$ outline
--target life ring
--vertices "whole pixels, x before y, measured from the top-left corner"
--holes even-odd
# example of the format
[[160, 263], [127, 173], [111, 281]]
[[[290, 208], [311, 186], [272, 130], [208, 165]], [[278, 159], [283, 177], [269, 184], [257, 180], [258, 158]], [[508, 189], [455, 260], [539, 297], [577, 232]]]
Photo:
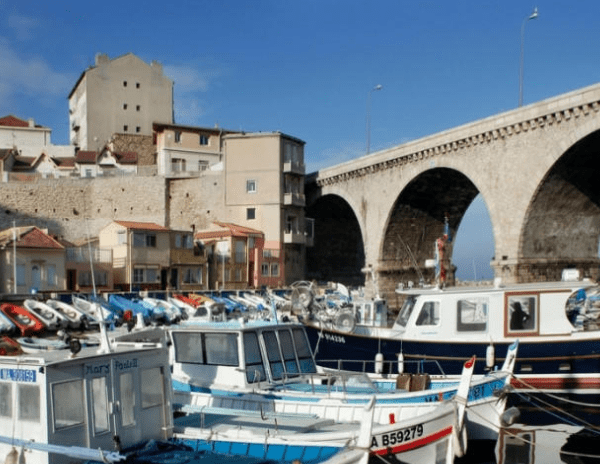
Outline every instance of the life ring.
[[355, 329], [356, 323], [355, 319], [354, 314], [348, 311], [343, 311], [335, 317], [334, 321], [334, 325], [337, 330], [341, 332], [347, 333], [351, 333]]

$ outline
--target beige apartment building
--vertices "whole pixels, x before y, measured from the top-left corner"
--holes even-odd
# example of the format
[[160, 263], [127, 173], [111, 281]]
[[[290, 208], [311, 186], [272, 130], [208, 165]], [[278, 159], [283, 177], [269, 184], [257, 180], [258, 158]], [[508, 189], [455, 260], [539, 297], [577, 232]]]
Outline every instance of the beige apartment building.
[[106, 144], [115, 133], [146, 135], [152, 135], [153, 122], [173, 123], [173, 81], [164, 75], [162, 65], [155, 61], [148, 64], [133, 54], [129, 53], [111, 60], [105, 53], [96, 55], [95, 64], [83, 72], [68, 97], [69, 105], [70, 143], [84, 150], [98, 150]]
[[183, 177], [194, 176], [208, 169], [223, 170], [223, 148], [222, 144], [223, 136], [234, 132], [216, 128], [210, 128], [170, 124], [154, 123], [154, 134], [156, 142], [156, 161], [158, 174], [167, 177]]
[[312, 239], [312, 220], [305, 218], [304, 210], [305, 205], [304, 186], [304, 141], [279, 132], [267, 133], [237, 133], [224, 136], [225, 156], [225, 207], [228, 221], [262, 231], [265, 235], [264, 249], [281, 250], [283, 269], [276, 269], [284, 278], [284, 285], [303, 279], [305, 264], [305, 248]]

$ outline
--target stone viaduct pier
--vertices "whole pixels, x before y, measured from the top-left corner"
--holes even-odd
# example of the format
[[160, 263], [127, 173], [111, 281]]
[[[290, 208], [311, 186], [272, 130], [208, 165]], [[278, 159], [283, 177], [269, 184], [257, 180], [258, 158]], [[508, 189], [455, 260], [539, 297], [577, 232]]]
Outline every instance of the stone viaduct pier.
[[[443, 233], [446, 216], [453, 236], [473, 198], [480, 194], [486, 204], [492, 224], [495, 252], [491, 264], [496, 276], [507, 282], [519, 282], [560, 279], [563, 268], [577, 268], [582, 275], [597, 279], [599, 271], [600, 196], [600, 84], [591, 86], [467, 124], [312, 173], [306, 180], [307, 216], [315, 219], [314, 247], [308, 250], [308, 278], [335, 280], [349, 284], [376, 282], [381, 292], [390, 299], [397, 284], [433, 280], [435, 270], [425, 266], [426, 260], [434, 258], [434, 243]], [[452, 245], [450, 241], [445, 252], [449, 281], [454, 277], [451, 263]]]

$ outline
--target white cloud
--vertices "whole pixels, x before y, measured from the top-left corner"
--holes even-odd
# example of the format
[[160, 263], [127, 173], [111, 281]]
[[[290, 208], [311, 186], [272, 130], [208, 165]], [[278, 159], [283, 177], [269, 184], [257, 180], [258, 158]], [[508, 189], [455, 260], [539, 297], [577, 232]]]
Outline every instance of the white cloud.
[[7, 19], [7, 24], [9, 28], [13, 30], [17, 39], [24, 41], [32, 39], [34, 36], [33, 32], [37, 27], [39, 23], [38, 19], [23, 16], [16, 14], [11, 14]]
[[64, 98], [71, 88], [75, 78], [73, 75], [59, 73], [52, 70], [49, 64], [41, 58], [21, 56], [13, 51], [7, 40], [0, 38], [0, 63], [2, 63], [2, 71], [0, 75], [0, 98], [14, 102], [15, 97], [19, 95], [39, 98], [44, 102], [58, 97]]

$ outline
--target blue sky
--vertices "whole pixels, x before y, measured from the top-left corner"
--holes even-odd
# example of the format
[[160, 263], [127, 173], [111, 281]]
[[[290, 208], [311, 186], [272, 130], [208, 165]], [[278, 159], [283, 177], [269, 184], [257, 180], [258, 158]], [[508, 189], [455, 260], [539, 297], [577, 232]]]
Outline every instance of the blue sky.
[[[94, 63], [96, 53], [106, 53], [112, 58], [132, 51], [147, 62], [158, 60], [175, 83], [175, 117], [177, 123], [254, 131], [281, 131], [306, 141], [305, 158], [309, 172], [363, 155], [366, 147], [366, 104], [370, 89], [381, 83], [383, 90], [371, 94], [371, 152], [515, 108], [518, 103], [521, 26], [537, 5], [540, 17], [525, 24], [524, 104], [531, 103], [598, 82], [600, 74], [598, 21], [600, 1], [542, 1], [530, 3], [519, 0], [488, 1], [484, 0], [449, 1], [259, 0], [142, 2], [106, 0], [102, 2], [63, 1], [0, 1], [0, 115], [13, 114], [51, 128], [53, 144], [68, 143], [68, 94], [83, 70]], [[459, 272], [483, 275], [473, 263], [491, 259], [489, 221], [483, 202], [478, 200], [456, 236], [454, 261], [458, 260], [461, 241], [485, 238], [482, 251], [464, 258], [469, 265], [459, 265]], [[465, 230], [473, 215], [475, 225]]]

